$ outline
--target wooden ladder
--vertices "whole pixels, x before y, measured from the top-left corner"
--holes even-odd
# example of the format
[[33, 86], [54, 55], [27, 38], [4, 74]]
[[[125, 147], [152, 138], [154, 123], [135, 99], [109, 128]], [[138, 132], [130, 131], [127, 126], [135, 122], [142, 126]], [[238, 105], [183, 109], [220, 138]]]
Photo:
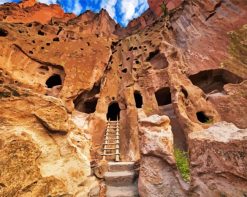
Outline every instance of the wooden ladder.
[[119, 120], [115, 121], [110, 121], [110, 119], [107, 123], [107, 127], [106, 131], [105, 136], [103, 147], [103, 154], [100, 154], [103, 156], [103, 160], [106, 160], [106, 157], [113, 156], [115, 156], [115, 161], [120, 161], [120, 142], [119, 125]]

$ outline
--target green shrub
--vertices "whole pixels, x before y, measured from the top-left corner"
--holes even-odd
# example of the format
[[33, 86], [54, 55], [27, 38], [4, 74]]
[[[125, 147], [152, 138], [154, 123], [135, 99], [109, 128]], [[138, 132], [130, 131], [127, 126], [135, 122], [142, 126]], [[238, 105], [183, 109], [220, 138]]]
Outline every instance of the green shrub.
[[166, 3], [163, 1], [163, 2], [160, 7], [161, 7], [161, 8], [163, 12], [163, 16], [166, 17], [169, 13]]
[[186, 182], [189, 182], [190, 180], [190, 170], [189, 166], [188, 153], [176, 148], [174, 150], [176, 162], [178, 170], [179, 170], [182, 177]]

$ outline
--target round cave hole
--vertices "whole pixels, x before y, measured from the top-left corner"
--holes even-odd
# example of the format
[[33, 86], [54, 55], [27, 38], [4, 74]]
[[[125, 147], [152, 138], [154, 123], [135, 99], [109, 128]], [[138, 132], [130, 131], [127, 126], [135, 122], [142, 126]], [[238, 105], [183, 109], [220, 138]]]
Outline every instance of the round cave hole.
[[111, 103], [108, 108], [107, 119], [107, 120], [114, 121], [119, 120], [120, 118], [120, 111], [119, 104], [115, 102], [113, 103]]
[[199, 111], [201, 112], [197, 112], [196, 115], [198, 120], [202, 123], [211, 123], [212, 122], [212, 118], [206, 115], [205, 114], [203, 111]]
[[8, 35], [8, 31], [4, 29], [0, 28], [0, 37], [6, 37]]
[[47, 79], [46, 84], [48, 88], [51, 88], [55, 86], [62, 85], [62, 80], [60, 76], [61, 75], [55, 74], [53, 75]]

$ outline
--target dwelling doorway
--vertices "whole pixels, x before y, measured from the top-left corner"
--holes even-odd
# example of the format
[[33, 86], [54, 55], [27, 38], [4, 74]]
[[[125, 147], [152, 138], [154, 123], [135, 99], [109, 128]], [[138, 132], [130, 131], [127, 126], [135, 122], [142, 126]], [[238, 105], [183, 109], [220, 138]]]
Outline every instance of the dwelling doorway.
[[119, 104], [116, 102], [112, 103], [111, 103], [108, 108], [107, 119], [107, 120], [114, 121], [115, 121], [120, 119], [120, 111]]

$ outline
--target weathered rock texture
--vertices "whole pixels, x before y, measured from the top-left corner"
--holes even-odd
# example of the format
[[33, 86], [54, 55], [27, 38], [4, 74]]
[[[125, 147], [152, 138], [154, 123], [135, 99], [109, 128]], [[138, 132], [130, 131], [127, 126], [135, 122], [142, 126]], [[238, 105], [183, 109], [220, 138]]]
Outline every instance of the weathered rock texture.
[[141, 143], [141, 149], [142, 157], [140, 165], [140, 170], [138, 186], [139, 186], [139, 193], [141, 197], [157, 197], [170, 196], [168, 197], [177, 196], [185, 196], [185, 192], [180, 184], [179, 179], [180, 178], [176, 169], [176, 165], [175, 160], [173, 153], [173, 138], [171, 128], [169, 124], [169, 118], [165, 116], [154, 115], [149, 117], [141, 119], [140, 122], [140, 130], [142, 138]]
[[39, 3], [35, 0], [25, 0], [18, 4], [9, 3], [2, 5], [1, 4], [0, 13], [0, 20], [4, 22], [15, 23], [27, 23], [36, 21], [39, 22], [43, 23], [47, 23], [53, 18], [58, 18], [64, 21], [68, 21], [70, 19], [75, 17], [75, 15], [73, 14], [65, 14], [61, 7], [59, 5], [53, 4], [49, 6], [48, 5]]
[[[107, 119], [120, 119], [120, 145], [121, 161], [136, 161], [140, 159], [142, 164], [150, 170], [149, 160], [157, 164], [157, 170], [173, 168], [175, 161], [168, 163], [157, 157], [157, 150], [146, 155], [139, 149], [146, 146], [144, 141], [140, 147], [140, 138], [145, 128], [138, 120], [157, 114], [162, 118], [164, 114], [169, 117], [173, 136], [169, 131], [169, 143], [173, 139], [173, 143], [161, 146], [167, 151], [172, 145], [186, 151], [190, 144], [189, 135], [204, 130], [222, 120], [233, 123], [239, 128], [243, 129], [247, 127], [247, 85], [247, 58], [247, 1], [225, 0], [210, 1], [190, 0], [186, 1], [174, 0], [166, 1], [169, 12], [166, 17], [161, 13], [160, 0], [149, 0], [150, 8], [141, 16], [133, 21], [125, 28], [119, 27], [104, 9], [97, 13], [88, 11], [77, 17], [72, 14], [65, 14], [59, 5], [47, 5], [30, 0], [18, 4], [8, 3], [0, 6], [0, 75], [1, 93], [0, 100], [2, 113], [0, 114], [1, 124], [1, 140], [6, 146], [1, 146], [2, 155], [6, 155], [6, 159], [1, 159], [2, 164], [7, 160], [13, 168], [18, 169], [18, 162], [14, 163], [7, 152], [15, 150], [16, 138], [20, 146], [27, 144], [29, 155], [28, 161], [36, 174], [22, 182], [20, 177], [29, 173], [23, 172], [15, 173], [17, 182], [10, 182], [8, 178], [2, 182], [0, 191], [11, 195], [23, 192], [40, 192], [39, 196], [64, 194], [73, 195], [77, 192], [87, 193], [94, 183], [83, 181], [91, 172], [88, 163], [90, 159], [96, 162], [102, 159], [101, 152], [106, 127]], [[40, 187], [50, 182], [57, 185], [42, 193]], [[157, 138], [156, 134], [149, 134], [147, 139], [153, 144]], [[18, 156], [23, 163], [27, 162], [25, 157]], [[169, 180], [177, 183], [174, 177]], [[74, 166], [72, 172], [68, 166]], [[32, 189], [23, 189], [29, 185]], [[1, 177], [10, 177], [7, 170], [7, 175]], [[157, 187], [152, 190], [158, 193]], [[158, 132], [154, 125], [154, 132]], [[168, 151], [170, 155], [172, 157], [172, 151]], [[58, 171], [52, 169], [59, 167]], [[30, 166], [26, 166], [27, 172]], [[24, 131], [24, 136], [20, 135]]]
[[242, 130], [230, 123], [221, 122], [205, 130], [198, 132], [191, 133], [189, 136], [189, 145], [192, 175], [192, 186], [191, 188], [192, 196], [234, 196], [239, 197], [247, 195], [247, 142], [246, 144], [247, 137], [247, 129]]
[[94, 185], [97, 184], [93, 177], [89, 178], [91, 173], [89, 155], [90, 142], [83, 130], [76, 126], [71, 117], [67, 112], [62, 102], [55, 98], [32, 93], [30, 90], [17, 88], [16, 86], [1, 85], [0, 90], [0, 95], [1, 99], [0, 104], [2, 112], [0, 118], [1, 123], [0, 128], [1, 129], [0, 150], [1, 157], [0, 164], [0, 181], [1, 185], [0, 192], [0, 196], [73, 196], [77, 194], [82, 196], [87, 194]]

